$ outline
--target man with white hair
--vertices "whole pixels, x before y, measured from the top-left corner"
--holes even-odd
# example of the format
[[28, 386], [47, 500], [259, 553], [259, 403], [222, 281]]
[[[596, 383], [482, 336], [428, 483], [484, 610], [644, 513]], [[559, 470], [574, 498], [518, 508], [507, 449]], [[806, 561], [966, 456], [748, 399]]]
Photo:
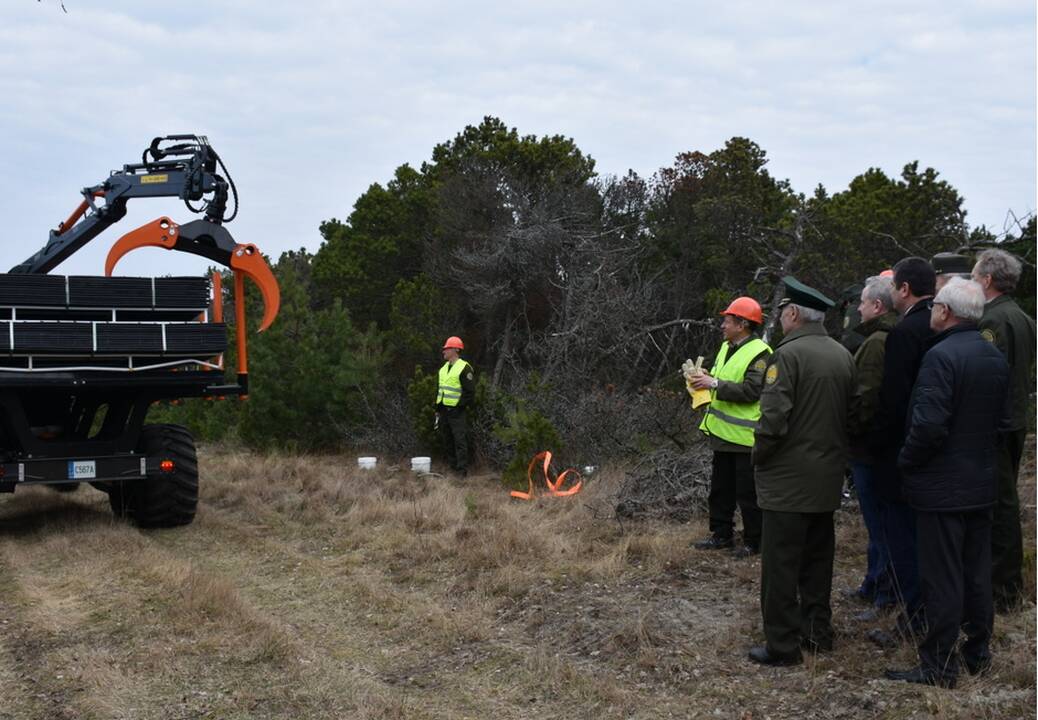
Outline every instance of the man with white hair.
[[876, 276], [868, 278], [861, 292], [858, 310], [862, 322], [854, 329], [864, 340], [853, 356], [857, 371], [857, 385], [860, 403], [852, 428], [851, 448], [851, 470], [861, 512], [868, 534], [866, 574], [861, 584], [851, 595], [875, 606], [856, 617], [862, 620], [876, 619], [879, 611], [891, 609], [897, 602], [888, 569], [889, 555], [883, 523], [885, 507], [876, 490], [874, 473], [877, 459], [869, 446], [868, 437], [878, 411], [879, 395], [882, 385], [886, 339], [898, 321], [893, 302], [893, 280], [889, 277]]
[[844, 474], [848, 453], [848, 423], [853, 412], [856, 387], [854, 362], [848, 350], [828, 336], [822, 324], [826, 311], [836, 304], [821, 293], [789, 276], [782, 278], [787, 290], [779, 314], [784, 336], [769, 359], [760, 401], [760, 418], [750, 459], [754, 466], [758, 504], [762, 512], [761, 569], [761, 606], [766, 644], [749, 649], [749, 659], [765, 665], [792, 665], [802, 662], [802, 648], [812, 652], [829, 652], [834, 644], [830, 602], [835, 542], [833, 516], [841, 501]]
[[984, 295], [979, 283], [952, 277], [934, 298], [930, 324], [935, 334], [924, 357], [910, 399], [908, 432], [898, 457], [904, 496], [916, 512], [920, 585], [927, 616], [927, 632], [918, 646], [920, 665], [909, 670], [885, 672], [888, 679], [950, 687], [956, 685], [960, 656], [956, 648], [961, 628], [965, 636], [960, 658], [970, 674], [983, 673], [991, 664], [989, 644], [992, 632], [993, 612], [990, 576], [991, 548], [991, 508], [995, 502], [996, 438], [999, 427], [1008, 421], [1009, 366], [1002, 354], [982, 337], [977, 325], [984, 311]]

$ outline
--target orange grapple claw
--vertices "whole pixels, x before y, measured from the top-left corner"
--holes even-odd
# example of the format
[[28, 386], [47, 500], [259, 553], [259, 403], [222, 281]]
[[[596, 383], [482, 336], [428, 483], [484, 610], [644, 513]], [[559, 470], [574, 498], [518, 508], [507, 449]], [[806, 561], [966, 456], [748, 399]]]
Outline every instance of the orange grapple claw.
[[230, 266], [236, 273], [240, 273], [249, 278], [257, 285], [263, 298], [264, 306], [264, 314], [259, 327], [260, 332], [266, 330], [274, 321], [279, 311], [280, 305], [280, 293], [279, 286], [269, 266], [256, 246], [252, 244], [241, 244], [236, 246], [231, 255]]
[[122, 236], [110, 249], [105, 262], [105, 275], [110, 277], [117, 262], [125, 255], [131, 251], [143, 247], [162, 247], [166, 249], [174, 249], [179, 235], [179, 225], [168, 218], [163, 216], [132, 231]]

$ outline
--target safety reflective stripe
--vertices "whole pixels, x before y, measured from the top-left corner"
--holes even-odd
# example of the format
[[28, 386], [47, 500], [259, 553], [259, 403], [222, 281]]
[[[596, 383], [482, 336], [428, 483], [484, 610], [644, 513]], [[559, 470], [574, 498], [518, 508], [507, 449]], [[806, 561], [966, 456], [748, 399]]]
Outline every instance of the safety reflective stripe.
[[[715, 394], [708, 410], [704, 416], [699, 428], [710, 435], [730, 443], [747, 447], [752, 447], [754, 443], [754, 433], [757, 428], [760, 415], [759, 402], [747, 403], [728, 402], [718, 399]], [[756, 337], [739, 346], [730, 356], [728, 342], [721, 345], [715, 362], [713, 374], [719, 381], [737, 383], [742, 382], [751, 363], [763, 352], [770, 352], [768, 345]]]
[[466, 361], [459, 359], [452, 365], [446, 363], [440, 368], [438, 378], [438, 390], [435, 404], [442, 404], [447, 407], [454, 407], [458, 405], [463, 395], [463, 389], [461, 385], [461, 376], [470, 367]]
[[734, 417], [713, 407], [708, 407], [707, 413], [713, 415], [730, 424], [753, 429], [757, 429], [758, 425], [758, 422], [751, 420]]

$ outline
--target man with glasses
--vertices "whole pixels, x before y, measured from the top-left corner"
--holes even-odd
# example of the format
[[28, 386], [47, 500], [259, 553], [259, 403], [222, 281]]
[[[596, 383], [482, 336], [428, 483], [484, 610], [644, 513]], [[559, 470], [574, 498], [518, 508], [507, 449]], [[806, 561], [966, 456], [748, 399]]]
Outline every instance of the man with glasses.
[[[903, 477], [903, 495], [917, 512], [919, 568], [928, 628], [918, 645], [919, 666], [903, 671], [886, 671], [887, 679], [954, 688], [961, 660], [970, 674], [983, 673], [991, 664], [989, 644], [992, 632], [991, 555], [991, 510], [995, 500], [996, 439], [999, 428], [1008, 422], [1007, 392], [1010, 382], [1008, 363], [999, 351], [983, 339], [976, 325], [984, 311], [984, 292], [977, 283], [954, 277], [936, 294], [929, 325], [936, 332], [923, 359], [911, 397], [907, 435], [897, 461]], [[960, 631], [966, 636], [959, 652]]]

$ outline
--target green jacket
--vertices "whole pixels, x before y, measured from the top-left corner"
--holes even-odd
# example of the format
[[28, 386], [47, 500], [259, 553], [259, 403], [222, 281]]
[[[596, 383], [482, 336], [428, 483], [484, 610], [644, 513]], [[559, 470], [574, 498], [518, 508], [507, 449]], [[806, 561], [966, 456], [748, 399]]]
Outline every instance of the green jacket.
[[862, 461], [872, 460], [866, 449], [865, 437], [870, 433], [879, 405], [879, 394], [883, 376], [886, 337], [898, 320], [897, 312], [891, 311], [861, 324], [854, 330], [866, 339], [855, 353], [854, 358], [857, 374], [857, 392], [860, 398], [857, 412], [851, 421], [851, 452], [854, 459]]
[[1036, 340], [1035, 321], [1022, 310], [1010, 296], [1003, 294], [987, 302], [979, 327], [982, 336], [1001, 350], [1006, 357], [1010, 367], [1010, 404], [1013, 431], [1027, 427], [1030, 412], [1033, 407], [1030, 395], [1034, 387], [1035, 344]]
[[827, 336], [821, 323], [809, 323], [793, 331], [781, 341], [770, 358], [761, 399], [761, 417], [751, 458], [754, 465], [758, 504], [762, 509], [789, 512], [829, 512], [839, 508], [845, 467], [848, 455], [848, 424], [856, 408], [856, 372], [853, 357], [843, 346]]

